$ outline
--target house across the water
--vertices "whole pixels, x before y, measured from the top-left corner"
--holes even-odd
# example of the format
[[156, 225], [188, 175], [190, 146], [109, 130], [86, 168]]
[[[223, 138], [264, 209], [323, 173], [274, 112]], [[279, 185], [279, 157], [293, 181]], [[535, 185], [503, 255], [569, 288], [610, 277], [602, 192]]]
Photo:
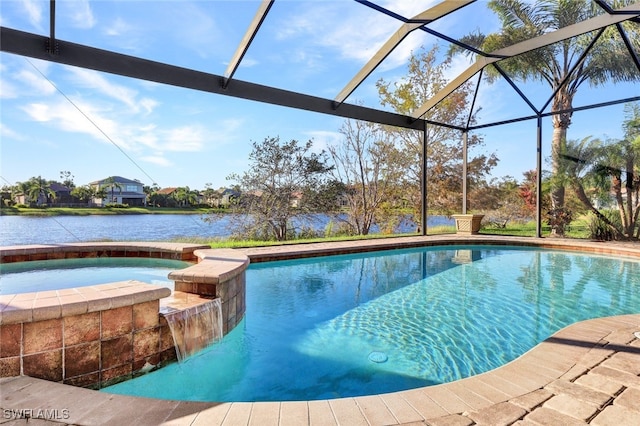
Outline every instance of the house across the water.
[[131, 206], [146, 206], [146, 194], [144, 193], [143, 184], [136, 180], [132, 180], [117, 176], [111, 176], [111, 177], [89, 183], [91, 187], [97, 190], [104, 190], [105, 198], [95, 198], [94, 203], [99, 206], [103, 206], [107, 204], [125, 204]]

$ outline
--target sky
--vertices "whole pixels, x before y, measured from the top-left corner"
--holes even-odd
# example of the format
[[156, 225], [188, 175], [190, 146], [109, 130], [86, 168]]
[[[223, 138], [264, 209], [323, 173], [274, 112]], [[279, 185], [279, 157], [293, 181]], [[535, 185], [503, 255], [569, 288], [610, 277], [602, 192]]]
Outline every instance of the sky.
[[[0, 52], [0, 185], [26, 181], [33, 176], [62, 181], [60, 171], [69, 171], [78, 186], [116, 175], [161, 187], [218, 188], [235, 184], [226, 177], [247, 171], [252, 142], [275, 136], [283, 140], [313, 140], [317, 152], [344, 139], [339, 130], [345, 119], [132, 79], [8, 54]], [[56, 1], [56, 38], [223, 76], [260, 3], [255, 1], [61, 0]], [[377, 50], [400, 27], [400, 22], [351, 0], [276, 1], [233, 78], [330, 99], [334, 98]], [[495, 178], [507, 175], [520, 179], [524, 171], [535, 169], [535, 120], [477, 131], [485, 140], [484, 153], [495, 152], [501, 161], [492, 173]], [[444, 53], [449, 45], [422, 31], [413, 31], [346, 101], [382, 109], [375, 85], [376, 81], [398, 82], [407, 74], [406, 64], [411, 53], [438, 43]], [[1, 0], [0, 5], [1, 26], [49, 36], [49, 0]], [[520, 98], [503, 83], [481, 85], [476, 103], [482, 107], [478, 115], [482, 122], [490, 123], [532, 113]], [[486, 8], [486, 0], [481, 0], [429, 26], [455, 39], [475, 31], [487, 33], [499, 30], [499, 20]], [[621, 138], [622, 104], [575, 115], [569, 137], [579, 139], [584, 137]], [[576, 99], [576, 106], [640, 95], [639, 85], [630, 83], [592, 89], [587, 86]], [[389, 0], [375, 3], [409, 18], [437, 3], [433, 0]], [[530, 83], [523, 91], [540, 107], [551, 94], [547, 87]], [[469, 57], [456, 57], [447, 73], [450, 79], [470, 65]], [[549, 118], [543, 121], [543, 155], [547, 155], [552, 130]]]

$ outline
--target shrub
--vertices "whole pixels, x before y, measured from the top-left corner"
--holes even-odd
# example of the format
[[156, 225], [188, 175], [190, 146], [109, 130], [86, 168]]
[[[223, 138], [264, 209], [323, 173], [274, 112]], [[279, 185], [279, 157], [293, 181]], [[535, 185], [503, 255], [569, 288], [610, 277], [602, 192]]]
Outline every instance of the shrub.
[[[620, 239], [620, 233], [615, 230], [601, 218], [592, 214], [589, 223], [589, 238], [602, 241], [612, 241]], [[607, 210], [602, 212], [602, 213], [616, 228], [621, 229], [620, 217], [615, 210]]]
[[547, 212], [547, 221], [548, 225], [550, 225], [552, 229], [557, 229], [564, 230], [568, 229], [568, 225], [573, 221], [573, 215], [571, 210], [564, 208], [555, 208], [557, 209], [552, 209]]

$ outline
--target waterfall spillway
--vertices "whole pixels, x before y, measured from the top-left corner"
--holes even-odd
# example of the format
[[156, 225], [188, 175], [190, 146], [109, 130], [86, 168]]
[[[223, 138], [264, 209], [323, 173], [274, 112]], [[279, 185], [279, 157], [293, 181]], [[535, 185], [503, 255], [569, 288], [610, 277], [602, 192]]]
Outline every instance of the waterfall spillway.
[[163, 314], [170, 328], [173, 338], [178, 362], [182, 362], [191, 355], [203, 349], [221, 338], [223, 334], [223, 327], [221, 303], [221, 299], [217, 298], [183, 309], [170, 311]]

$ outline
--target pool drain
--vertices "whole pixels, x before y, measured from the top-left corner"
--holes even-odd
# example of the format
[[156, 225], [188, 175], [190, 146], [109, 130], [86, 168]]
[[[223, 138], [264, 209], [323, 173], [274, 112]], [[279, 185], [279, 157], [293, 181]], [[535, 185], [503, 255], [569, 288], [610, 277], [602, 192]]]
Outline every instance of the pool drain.
[[378, 363], [382, 363], [388, 361], [388, 357], [384, 352], [374, 351], [369, 354], [368, 359], [373, 362]]

